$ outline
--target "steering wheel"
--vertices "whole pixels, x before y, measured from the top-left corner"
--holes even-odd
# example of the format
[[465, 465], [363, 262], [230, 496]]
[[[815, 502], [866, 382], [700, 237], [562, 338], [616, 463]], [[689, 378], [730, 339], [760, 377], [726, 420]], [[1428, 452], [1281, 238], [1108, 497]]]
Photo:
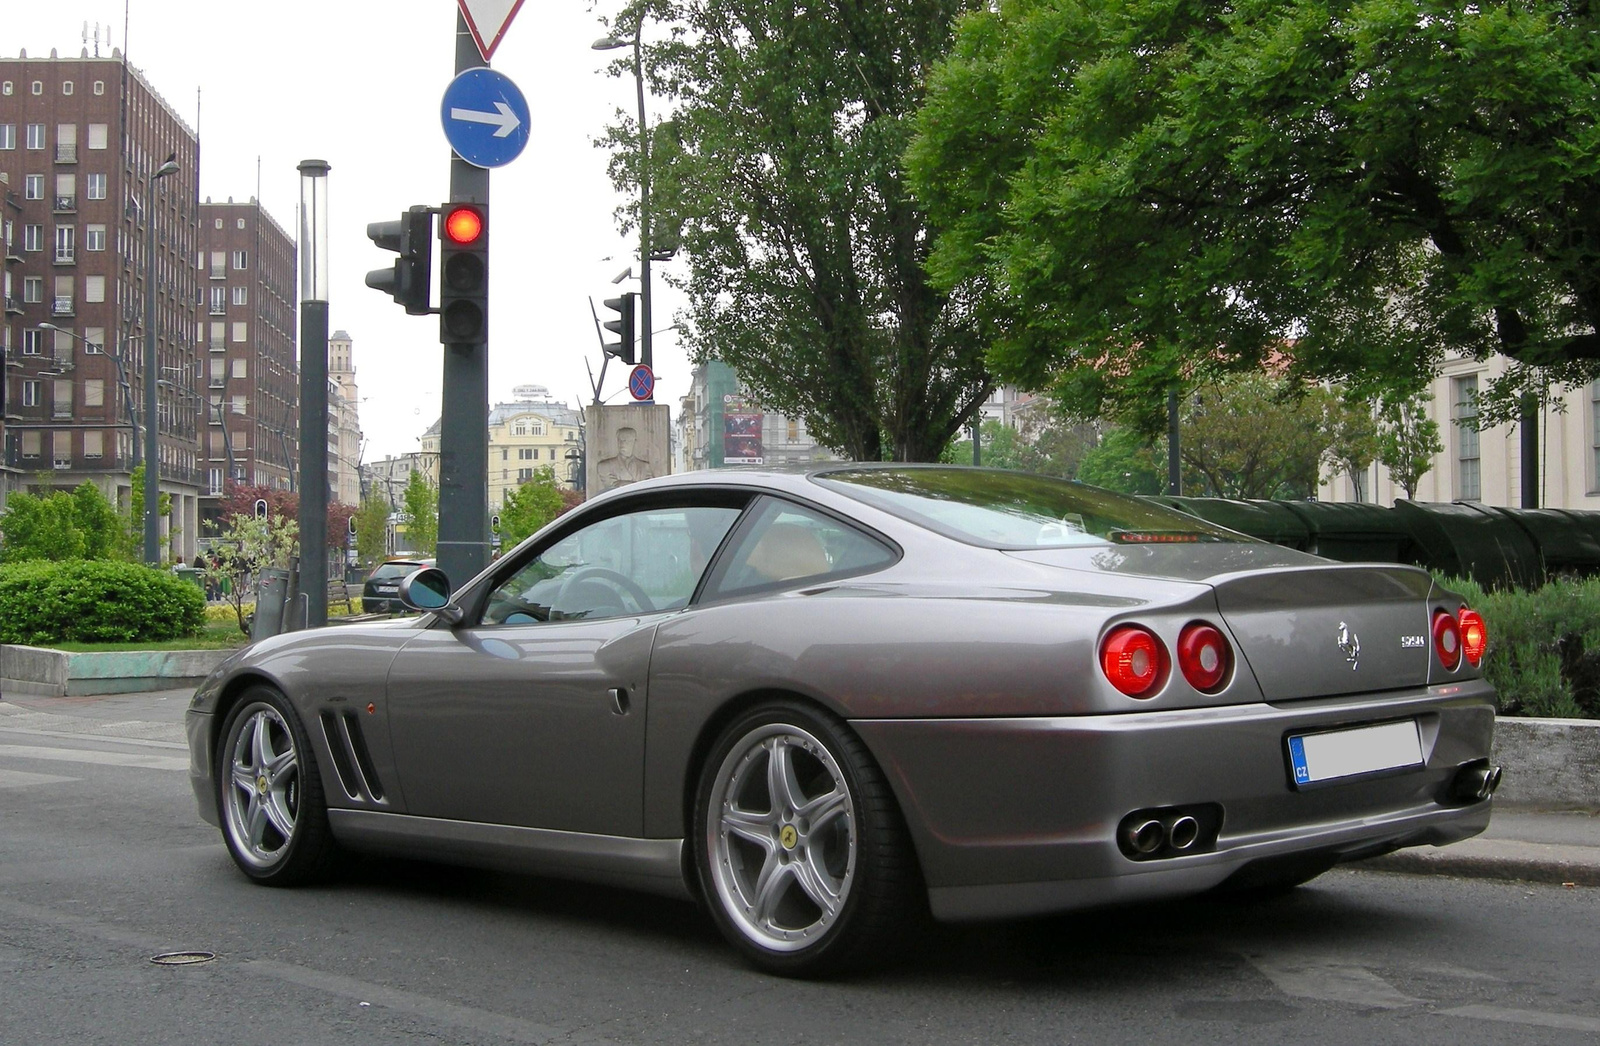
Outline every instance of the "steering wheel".
[[559, 610], [565, 608], [567, 595], [581, 584], [593, 581], [599, 581], [611, 586], [635, 602], [641, 612], [655, 611], [653, 603], [643, 589], [628, 577], [610, 569], [599, 567], [585, 567], [576, 571], [562, 583], [552, 602], [553, 608]]

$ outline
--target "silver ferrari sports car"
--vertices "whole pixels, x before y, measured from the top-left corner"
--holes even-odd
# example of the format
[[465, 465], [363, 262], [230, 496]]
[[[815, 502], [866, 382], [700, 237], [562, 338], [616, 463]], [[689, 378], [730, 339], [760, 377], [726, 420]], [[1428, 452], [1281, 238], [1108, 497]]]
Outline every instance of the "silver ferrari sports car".
[[436, 568], [408, 575], [400, 596], [419, 616], [278, 635], [235, 654], [199, 687], [187, 716], [194, 795], [245, 875], [267, 885], [298, 884], [328, 873], [344, 850], [476, 864], [700, 899], [730, 942], [763, 969], [800, 976], [855, 966], [881, 953], [920, 912], [948, 921], [1011, 917], [1231, 888], [1291, 887], [1345, 860], [1470, 837], [1486, 828], [1499, 770], [1488, 763], [1496, 703], [1480, 669], [1488, 639], [1481, 618], [1418, 568], [1337, 563], [1267, 544], [1132, 497], [1034, 475], [961, 467], [843, 464], [802, 473], [719, 470], [636, 483], [595, 498], [532, 537], [455, 591]]

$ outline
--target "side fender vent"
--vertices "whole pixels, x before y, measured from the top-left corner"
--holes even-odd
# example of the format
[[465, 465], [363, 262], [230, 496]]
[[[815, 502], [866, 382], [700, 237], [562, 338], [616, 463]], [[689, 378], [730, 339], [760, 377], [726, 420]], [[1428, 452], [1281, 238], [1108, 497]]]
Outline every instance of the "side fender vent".
[[345, 795], [353, 801], [368, 801], [382, 804], [385, 800], [385, 794], [368, 749], [360, 721], [355, 713], [338, 714], [331, 711], [323, 711], [320, 716], [320, 722], [340, 785]]

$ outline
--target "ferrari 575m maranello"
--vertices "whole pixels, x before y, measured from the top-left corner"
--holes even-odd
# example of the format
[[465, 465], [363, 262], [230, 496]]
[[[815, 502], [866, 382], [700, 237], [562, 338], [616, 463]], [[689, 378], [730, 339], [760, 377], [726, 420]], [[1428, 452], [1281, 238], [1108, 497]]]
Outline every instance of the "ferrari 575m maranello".
[[290, 885], [326, 875], [346, 850], [476, 864], [702, 900], [728, 941], [760, 968], [806, 976], [858, 965], [882, 954], [906, 919], [983, 920], [1198, 893], [1217, 887], [1280, 888], [1304, 882], [1341, 861], [1469, 837], [1486, 828], [1499, 771], [1489, 763], [1495, 700], [1480, 671], [1488, 640], [1482, 618], [1418, 568], [1336, 563], [1261, 542], [1153, 504], [1083, 485], [1011, 472], [938, 466], [838, 465], [807, 472], [700, 472], [626, 485], [562, 517], [456, 590], [437, 568], [405, 577], [398, 595], [418, 616], [280, 635], [235, 654], [200, 686], [187, 717], [195, 796], [244, 874], [263, 884]]

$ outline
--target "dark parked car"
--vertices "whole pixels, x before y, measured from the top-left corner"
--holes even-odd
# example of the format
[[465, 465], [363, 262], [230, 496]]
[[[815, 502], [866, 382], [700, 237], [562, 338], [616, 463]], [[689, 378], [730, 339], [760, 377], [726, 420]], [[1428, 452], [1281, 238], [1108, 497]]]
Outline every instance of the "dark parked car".
[[377, 566], [364, 582], [362, 593], [362, 608], [364, 613], [405, 613], [407, 609], [398, 597], [399, 583], [407, 575], [425, 567], [435, 566], [435, 559], [391, 559]]
[[286, 885], [323, 876], [344, 848], [518, 869], [703, 900], [727, 940], [765, 970], [804, 975], [856, 965], [882, 952], [920, 908], [943, 920], [1004, 918], [1237, 887], [1292, 887], [1345, 860], [1473, 836], [1488, 826], [1498, 771], [1489, 761], [1495, 702], [1479, 669], [1488, 643], [1481, 618], [1416, 567], [1328, 562], [1120, 494], [1034, 475], [941, 466], [837, 465], [808, 472], [694, 473], [635, 483], [599, 496], [559, 519], [453, 592], [442, 571], [422, 569], [400, 580], [398, 596], [423, 616], [275, 636], [229, 658], [199, 687], [187, 717], [194, 793], [242, 872], [260, 883]]

